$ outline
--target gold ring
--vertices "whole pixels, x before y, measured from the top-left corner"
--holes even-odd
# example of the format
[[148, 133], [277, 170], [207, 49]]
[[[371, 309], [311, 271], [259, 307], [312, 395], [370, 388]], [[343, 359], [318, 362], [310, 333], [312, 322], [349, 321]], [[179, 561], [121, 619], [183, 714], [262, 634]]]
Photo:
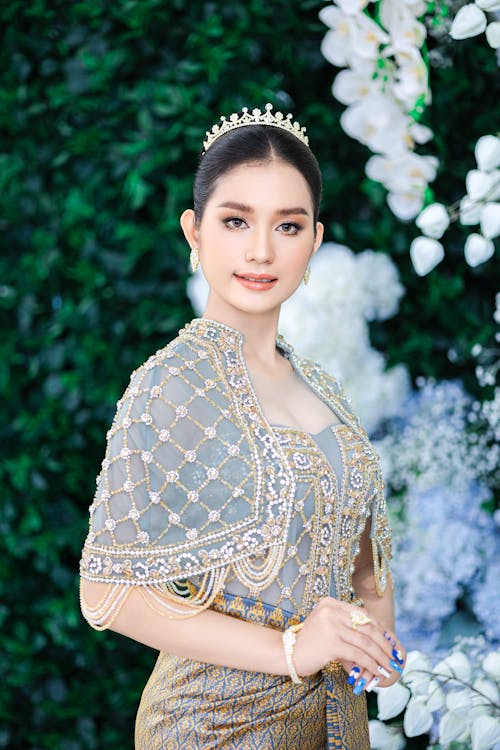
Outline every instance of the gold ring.
[[362, 612], [355, 611], [351, 613], [352, 628], [357, 629], [361, 626], [372, 622], [370, 618]]

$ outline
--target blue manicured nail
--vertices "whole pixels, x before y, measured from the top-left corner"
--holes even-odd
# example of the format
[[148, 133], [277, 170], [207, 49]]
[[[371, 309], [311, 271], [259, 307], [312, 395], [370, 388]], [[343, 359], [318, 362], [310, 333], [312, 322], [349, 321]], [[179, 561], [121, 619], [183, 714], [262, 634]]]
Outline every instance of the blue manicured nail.
[[394, 648], [396, 647], [396, 643], [392, 637], [388, 632], [384, 632], [384, 636], [391, 644]]
[[364, 678], [360, 678], [354, 687], [353, 689], [353, 693], [358, 696], [361, 695], [366, 684], [366, 680]]
[[404, 672], [403, 671], [402, 667], [393, 660], [391, 658], [390, 663], [389, 661], [391, 667], [400, 673]]
[[404, 660], [400, 651], [394, 648], [393, 650], [392, 648], [392, 655], [396, 661], [400, 664], [403, 664]]
[[347, 683], [350, 685], [354, 685], [355, 682], [357, 678], [361, 671], [359, 667], [355, 666], [351, 669], [351, 671], [347, 679]]

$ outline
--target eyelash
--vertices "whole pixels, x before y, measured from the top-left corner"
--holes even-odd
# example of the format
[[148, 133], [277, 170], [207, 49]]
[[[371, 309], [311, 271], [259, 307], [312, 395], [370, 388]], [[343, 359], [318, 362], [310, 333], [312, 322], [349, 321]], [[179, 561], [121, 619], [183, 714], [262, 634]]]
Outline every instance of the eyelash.
[[[284, 234], [293, 236], [297, 234], [301, 231], [303, 227], [299, 224], [295, 222], [284, 222], [279, 226], [292, 228], [296, 231], [290, 232], [284, 232]], [[241, 225], [237, 227], [231, 226], [231, 222], [241, 222], [246, 225], [246, 222], [243, 218], [234, 216], [223, 219], [223, 223], [230, 229], [237, 230], [241, 228]]]

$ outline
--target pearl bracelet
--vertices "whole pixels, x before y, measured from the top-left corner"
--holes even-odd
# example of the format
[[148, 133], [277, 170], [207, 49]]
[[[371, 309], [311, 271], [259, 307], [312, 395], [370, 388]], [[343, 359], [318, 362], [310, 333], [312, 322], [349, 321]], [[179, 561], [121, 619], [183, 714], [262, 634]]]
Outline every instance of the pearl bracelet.
[[282, 640], [284, 648], [286, 661], [291, 679], [296, 684], [300, 684], [303, 680], [298, 676], [293, 663], [293, 656], [294, 646], [296, 642], [296, 633], [302, 629], [304, 623], [301, 623], [291, 626], [282, 633]]

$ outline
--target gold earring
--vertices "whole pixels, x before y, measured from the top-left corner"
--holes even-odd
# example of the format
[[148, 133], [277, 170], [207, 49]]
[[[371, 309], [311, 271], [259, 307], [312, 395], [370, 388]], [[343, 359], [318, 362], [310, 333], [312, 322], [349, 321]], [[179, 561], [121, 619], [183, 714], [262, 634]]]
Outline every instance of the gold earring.
[[310, 266], [308, 266], [305, 271], [303, 278], [303, 281], [305, 285], [308, 285], [310, 278], [311, 271]]
[[195, 273], [198, 268], [200, 263], [198, 249], [197, 247], [193, 247], [191, 250], [190, 255], [190, 262], [191, 268], [193, 273]]

